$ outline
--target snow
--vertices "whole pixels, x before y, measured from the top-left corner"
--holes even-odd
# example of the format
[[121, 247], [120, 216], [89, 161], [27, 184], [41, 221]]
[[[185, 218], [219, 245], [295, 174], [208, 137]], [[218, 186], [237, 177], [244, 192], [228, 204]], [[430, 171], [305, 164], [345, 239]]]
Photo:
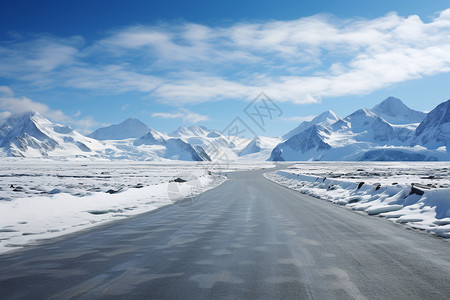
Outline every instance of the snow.
[[169, 134], [170, 137], [177, 137], [195, 147], [201, 147], [211, 160], [215, 161], [224, 159], [232, 161], [238, 160], [240, 151], [251, 141], [249, 139], [240, 137], [228, 137], [217, 131], [209, 129], [203, 126], [191, 126], [189, 127], [179, 127], [176, 131]]
[[391, 221], [434, 233], [443, 237], [450, 237], [450, 172], [447, 164], [436, 162], [417, 162], [405, 164], [400, 162], [386, 163], [379, 162], [375, 163], [367, 162], [363, 164], [351, 162], [312, 163], [297, 164], [285, 170], [266, 173], [266, 178], [287, 187], [306, 194], [348, 207], [350, 209], [386, 218]]
[[[108, 161], [100, 162], [72, 161], [60, 162], [47, 159], [23, 159], [3, 158], [1, 162], [0, 175], [0, 253], [9, 251], [50, 238], [63, 235], [156, 209], [168, 205], [175, 205], [181, 198], [190, 197], [193, 202], [197, 201], [203, 192], [219, 185], [227, 179], [223, 174], [239, 170], [249, 170], [267, 167], [274, 167], [273, 163], [262, 163], [216, 164], [205, 162], [188, 162], [170, 161], [158, 162]], [[177, 177], [188, 181], [181, 183], [173, 182]]]
[[371, 111], [367, 109], [360, 109], [345, 118], [345, 120], [349, 122], [353, 133], [357, 133], [357, 140], [362, 141], [367, 141], [374, 142], [378, 141], [383, 142], [387, 141], [393, 138], [394, 131], [392, 127], [385, 121]]
[[300, 125], [283, 136], [283, 139], [287, 140], [288, 139], [297, 134], [305, 130], [314, 125], [323, 125], [325, 126], [333, 124], [338, 121], [342, 119], [332, 111], [328, 110], [317, 116], [310, 121], [303, 121]]
[[117, 151], [113, 146], [107, 145], [97, 140], [86, 137], [67, 126], [53, 123], [46, 119], [37, 113], [30, 113], [19, 117], [13, 117], [4, 123], [10, 125], [0, 145], [2, 149], [0, 156], [31, 157], [41, 157], [51, 155], [57, 157], [76, 157], [80, 156], [85, 157], [100, 157], [100, 154], [105, 154], [109, 151]]
[[419, 144], [425, 146], [430, 149], [434, 149], [438, 148], [442, 146], [446, 146], [449, 153], [450, 153], [450, 100], [449, 100], [440, 104], [428, 114], [426, 118], [420, 124], [415, 131], [413, 139], [411, 143], [414, 145]]
[[425, 118], [427, 114], [425, 113], [413, 110], [406, 106], [400, 99], [393, 97], [389, 97], [377, 105], [372, 108], [373, 112], [391, 124], [404, 124], [419, 123]]
[[[225, 135], [217, 131], [201, 126], [181, 127], [169, 134], [153, 130], [137, 119], [128, 119], [119, 124], [98, 129], [91, 134], [95, 139], [82, 135], [68, 126], [53, 123], [36, 113], [28, 113], [21, 116], [10, 116], [0, 127], [0, 157], [49, 157], [62, 160], [84, 159], [91, 160], [130, 160], [149, 161], [181, 160], [194, 161], [202, 160], [257, 161], [267, 160], [278, 161], [323, 161], [327, 160], [350, 161], [391, 161], [395, 160], [424, 161], [450, 160], [450, 100], [439, 105], [429, 113], [421, 123], [417, 123], [425, 114], [410, 109], [398, 99], [392, 97], [385, 100], [374, 108], [380, 115], [386, 117], [390, 123], [370, 109], [360, 109], [343, 119], [331, 111], [326, 111], [309, 122], [304, 122], [283, 137], [290, 137], [282, 143], [281, 138], [259, 137], [248, 138]], [[405, 120], [417, 122], [404, 124]], [[403, 119], [394, 120], [395, 116]]]
[[[176, 160], [197, 161], [210, 159], [203, 149], [195, 147], [180, 139], [170, 139], [164, 134], [148, 128], [145, 124], [135, 119], [128, 119], [120, 124], [100, 129], [92, 134], [103, 141], [98, 140], [84, 136], [68, 126], [53, 123], [36, 113], [29, 113], [19, 117], [13, 117], [7, 120], [0, 128], [0, 132], [3, 136], [0, 151], [0, 157], [49, 157], [62, 160], [72, 160], [77, 158], [95, 160], [101, 159], [116, 160], [149, 160], [160, 161], [169, 159]], [[131, 137], [139, 136], [142, 131], [146, 134], [137, 139]], [[107, 138], [117, 138], [117, 140], [103, 140]]]
[[280, 138], [276, 138], [263, 137], [259, 136], [251, 140], [239, 153], [239, 159], [242, 159], [258, 161], [264, 161], [268, 159], [274, 147], [281, 142]]
[[109, 155], [104, 156], [108, 159], [160, 160], [165, 159], [194, 161], [199, 160], [209, 161], [210, 160], [222, 160], [225, 158], [231, 161], [246, 161], [250, 160], [263, 161], [269, 157], [271, 150], [282, 140], [278, 138], [258, 137], [259, 148], [243, 150], [246, 147], [253, 141], [249, 139], [240, 137], [228, 137], [217, 131], [209, 129], [203, 126], [191, 126], [189, 127], [180, 127], [175, 131], [169, 134], [150, 129], [143, 135], [135, 139], [127, 139], [105, 140], [106, 145], [107, 144], [119, 150], [111, 150]]
[[196, 136], [205, 136], [214, 131], [212, 131], [207, 128], [203, 126], [193, 126], [185, 127], [181, 126], [175, 131], [169, 134], [169, 136], [174, 137], [178, 137], [189, 136], [187, 137]]
[[[421, 113], [410, 109], [397, 98], [389, 98], [378, 105], [376, 111], [389, 120], [398, 124], [391, 124], [370, 109], [359, 109], [343, 119], [338, 119], [335, 123], [330, 123], [331, 118], [327, 122], [311, 125], [304, 122], [296, 129], [289, 133], [296, 132], [290, 138], [276, 146], [272, 152], [269, 160], [278, 161], [306, 161], [310, 160], [331, 161], [390, 161], [395, 160], [418, 161], [450, 161], [450, 100], [439, 105], [428, 114]], [[417, 121], [425, 118], [419, 125]], [[389, 114], [392, 118], [387, 118], [385, 114]], [[413, 123], [404, 124], [405, 120]], [[331, 112], [324, 112], [325, 116]], [[396, 115], [399, 119], [395, 120]]]
[[144, 135], [151, 130], [148, 126], [139, 120], [133, 118], [129, 118], [119, 124], [100, 128], [94, 131], [87, 136], [99, 140], [118, 140], [132, 138], [138, 138]]
[[148, 132], [138, 138], [139, 139], [134, 140], [133, 144], [134, 146], [147, 145], [163, 145], [166, 141], [166, 137], [161, 133], [155, 130], [151, 129]]

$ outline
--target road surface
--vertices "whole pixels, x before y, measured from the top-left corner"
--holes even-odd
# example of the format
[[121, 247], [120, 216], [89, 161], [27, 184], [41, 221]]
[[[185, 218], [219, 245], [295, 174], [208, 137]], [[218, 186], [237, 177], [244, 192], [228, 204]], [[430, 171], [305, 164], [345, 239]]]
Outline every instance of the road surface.
[[263, 171], [229, 173], [229, 180], [220, 186], [203, 194], [194, 201], [187, 199], [176, 205], [168, 206], [155, 211], [54, 240], [45, 244], [0, 256], [0, 299], [255, 299], [450, 299], [450, 241], [409, 229], [385, 220], [353, 212], [345, 208], [292, 191], [269, 181], [262, 176]]

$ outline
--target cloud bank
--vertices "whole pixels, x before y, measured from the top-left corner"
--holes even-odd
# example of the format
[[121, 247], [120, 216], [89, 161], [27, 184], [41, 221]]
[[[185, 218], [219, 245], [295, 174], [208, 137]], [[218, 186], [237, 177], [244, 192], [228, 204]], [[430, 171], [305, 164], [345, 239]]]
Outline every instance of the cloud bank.
[[46, 104], [34, 101], [26, 97], [16, 97], [11, 89], [6, 86], [0, 86], [0, 121], [3, 121], [12, 115], [18, 115], [29, 112], [37, 112], [50, 119], [57, 122], [69, 123], [75, 125], [80, 132], [85, 133], [90, 133], [93, 126], [100, 125], [92, 119], [94, 118], [88, 116], [83, 118], [79, 118], [81, 115], [81, 111], [78, 111], [74, 114], [74, 118], [65, 114], [60, 110], [56, 110], [49, 108]]
[[40, 34], [0, 43], [0, 76], [16, 83], [27, 83], [41, 89], [60, 87], [100, 91], [106, 93], [141, 92], [149, 97], [170, 105], [181, 105], [233, 99], [252, 100], [261, 90], [280, 103], [284, 101], [301, 104], [319, 102], [323, 98], [366, 94], [408, 80], [450, 71], [450, 9], [441, 12], [429, 22], [425, 22], [415, 15], [403, 17], [393, 13], [374, 19], [338, 19], [332, 16], [318, 15], [295, 20], [236, 23], [225, 26], [211, 26], [189, 23], [174, 23], [149, 26], [139, 25], [122, 28], [110, 32], [100, 39], [87, 44], [83, 37], [58, 37]]

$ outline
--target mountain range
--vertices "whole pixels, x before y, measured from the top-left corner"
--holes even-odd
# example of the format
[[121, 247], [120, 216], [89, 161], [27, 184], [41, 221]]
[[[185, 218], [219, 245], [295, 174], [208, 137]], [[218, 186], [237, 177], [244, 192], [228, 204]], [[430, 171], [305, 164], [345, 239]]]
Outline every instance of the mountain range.
[[326, 111], [309, 121], [305, 121], [282, 137], [265, 137], [261, 136], [251, 139], [224, 136], [221, 132], [201, 126], [180, 127], [176, 131], [169, 133], [158, 132], [137, 119], [127, 119], [121, 123], [100, 128], [85, 136], [68, 126], [54, 123], [35, 112], [11, 116], [0, 125], [0, 157], [45, 157], [57, 159], [93, 159], [162, 160], [213, 161], [223, 159], [240, 161], [245, 160], [259, 161], [263, 160], [280, 161], [333, 160], [412, 160], [416, 161], [443, 160], [450, 160], [450, 100], [440, 104], [428, 114], [410, 109], [400, 99], [389, 97], [371, 109], [360, 109], [343, 118], [331, 111]]
[[400, 100], [390, 96], [372, 109], [360, 109], [344, 118], [340, 118], [330, 111], [324, 113], [309, 122], [304, 122], [288, 134], [286, 140], [275, 146], [268, 160], [277, 161], [337, 160], [360, 161], [427, 161], [450, 160], [450, 100], [442, 103], [427, 114], [410, 109]]

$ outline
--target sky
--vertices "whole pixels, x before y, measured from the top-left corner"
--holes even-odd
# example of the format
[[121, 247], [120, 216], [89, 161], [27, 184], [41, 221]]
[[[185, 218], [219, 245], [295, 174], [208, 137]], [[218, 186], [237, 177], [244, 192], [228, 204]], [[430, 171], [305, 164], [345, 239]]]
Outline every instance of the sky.
[[99, 127], [118, 123], [130, 117], [139, 119], [156, 130], [170, 132], [180, 126], [203, 125], [220, 131], [237, 117], [251, 124], [244, 110], [262, 92], [274, 102], [281, 112], [263, 128], [253, 125], [255, 133], [268, 136], [281, 136], [295, 127], [303, 120], [308, 120], [326, 110], [332, 110], [343, 117], [360, 108], [370, 108], [389, 96], [395, 96], [414, 109], [427, 112], [450, 97], [450, 3], [440, 0], [376, 1], [234, 1], [139, 1], [131, 0], [49, 1], [2, 0], [0, 4], [0, 120], [14, 114], [34, 110], [55, 122], [67, 124], [86, 134]]

